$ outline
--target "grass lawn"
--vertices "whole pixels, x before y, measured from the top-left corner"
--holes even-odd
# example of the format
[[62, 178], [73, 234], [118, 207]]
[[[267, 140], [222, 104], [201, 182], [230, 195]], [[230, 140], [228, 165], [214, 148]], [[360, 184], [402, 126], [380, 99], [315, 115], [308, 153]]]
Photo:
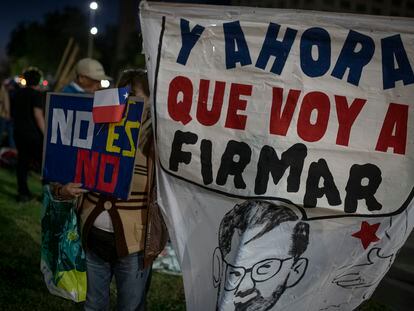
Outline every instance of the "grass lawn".
[[[59, 310], [82, 310], [82, 305], [51, 295], [45, 286], [39, 266], [40, 256], [40, 219], [41, 203], [36, 201], [22, 204], [15, 202], [16, 188], [15, 175], [11, 172], [0, 169], [0, 311], [13, 310], [45, 310], [50, 311]], [[148, 298], [148, 310], [164, 311], [175, 310], [185, 310], [184, 292], [181, 278], [158, 273], [153, 273], [152, 281]], [[370, 301], [362, 306], [359, 310], [368, 311], [389, 310], [383, 306]], [[40, 197], [41, 189], [39, 178], [31, 177], [30, 182], [30, 189]], [[116, 291], [112, 288], [113, 298]]]
[[[44, 284], [43, 277], [40, 271], [40, 221], [41, 203], [36, 201], [24, 203], [15, 203], [16, 185], [14, 173], [0, 169], [0, 311], [35, 310], [45, 310], [50, 311], [59, 310], [83, 310], [82, 305], [51, 295]], [[153, 273], [148, 302], [148, 310], [185, 310], [185, 302], [182, 281], [180, 277], [157, 273]], [[30, 189], [40, 197], [41, 191], [41, 186], [38, 178], [32, 177], [30, 181]], [[114, 287], [111, 291], [115, 297]]]

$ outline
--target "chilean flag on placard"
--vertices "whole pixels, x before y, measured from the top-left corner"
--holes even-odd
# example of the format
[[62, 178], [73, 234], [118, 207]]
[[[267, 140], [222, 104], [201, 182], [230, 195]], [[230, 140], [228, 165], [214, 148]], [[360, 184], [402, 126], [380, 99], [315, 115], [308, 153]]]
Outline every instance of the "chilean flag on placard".
[[123, 88], [114, 88], [96, 91], [94, 95], [93, 110], [93, 121], [96, 123], [112, 123], [121, 121], [125, 110], [128, 97], [129, 93], [129, 87], [125, 87]]

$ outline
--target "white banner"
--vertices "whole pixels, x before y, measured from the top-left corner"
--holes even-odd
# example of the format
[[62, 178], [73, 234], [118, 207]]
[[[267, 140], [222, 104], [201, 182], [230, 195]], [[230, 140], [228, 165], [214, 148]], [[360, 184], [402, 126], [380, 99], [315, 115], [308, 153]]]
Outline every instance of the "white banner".
[[214, 6], [195, 6], [143, 2], [141, 6], [141, 22], [153, 103], [153, 116], [159, 161], [158, 180], [160, 205], [167, 217], [168, 226], [182, 266], [188, 310], [352, 310], [370, 296], [390, 266], [414, 225], [414, 213], [412, 209], [413, 181], [414, 28], [413, 19], [408, 19], [285, 10]]

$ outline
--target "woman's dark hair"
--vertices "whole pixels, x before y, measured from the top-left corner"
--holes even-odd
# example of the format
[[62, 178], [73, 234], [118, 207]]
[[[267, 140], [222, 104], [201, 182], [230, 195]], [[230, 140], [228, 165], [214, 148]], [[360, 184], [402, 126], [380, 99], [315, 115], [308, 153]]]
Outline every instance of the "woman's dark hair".
[[26, 81], [26, 85], [29, 86], [34, 86], [38, 85], [42, 77], [42, 73], [38, 68], [34, 67], [30, 67], [23, 71], [23, 76]]
[[[122, 72], [117, 84], [117, 87], [124, 87], [130, 85], [131, 87], [135, 84], [139, 84], [142, 88], [144, 93], [148, 98], [150, 95], [146, 70], [140, 69], [127, 69]], [[132, 88], [131, 91], [133, 91]]]

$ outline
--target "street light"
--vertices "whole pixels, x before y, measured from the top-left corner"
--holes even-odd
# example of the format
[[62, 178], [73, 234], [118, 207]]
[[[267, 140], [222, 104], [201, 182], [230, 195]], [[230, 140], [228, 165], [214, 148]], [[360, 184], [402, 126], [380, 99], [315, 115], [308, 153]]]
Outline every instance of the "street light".
[[90, 34], [95, 35], [99, 32], [98, 31], [97, 27], [92, 27], [90, 30]]
[[91, 10], [94, 10], [98, 9], [98, 3], [94, 1], [92, 2], [91, 2], [89, 6]]
[[97, 34], [98, 33], [98, 29], [97, 28], [94, 24], [95, 20], [95, 12], [98, 8], [98, 3], [94, 1], [92, 2], [90, 2], [89, 6], [90, 10], [89, 17], [89, 26], [90, 30], [88, 38], [88, 57], [91, 58], [92, 58], [93, 52], [93, 36]]

